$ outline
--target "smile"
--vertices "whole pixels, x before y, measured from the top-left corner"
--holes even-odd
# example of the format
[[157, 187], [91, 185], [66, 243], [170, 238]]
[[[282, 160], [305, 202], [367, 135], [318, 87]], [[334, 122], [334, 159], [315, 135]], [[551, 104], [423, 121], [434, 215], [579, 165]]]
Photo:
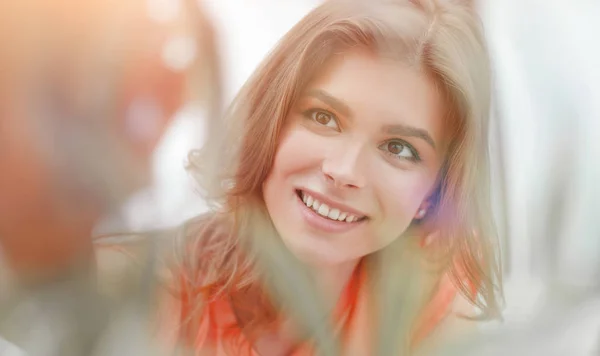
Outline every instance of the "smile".
[[302, 208], [303, 215], [308, 223], [312, 226], [321, 230], [334, 233], [344, 232], [358, 226], [368, 218], [364, 215], [360, 215], [355, 212], [345, 211], [339, 207], [333, 207], [323, 202], [311, 194], [301, 190], [297, 190], [297, 195]]
[[299, 191], [300, 196], [305, 205], [313, 210], [323, 217], [336, 221], [344, 221], [350, 223], [355, 222], [359, 220], [364, 219], [364, 216], [357, 216], [351, 213], [342, 211], [336, 208], [331, 208], [326, 204], [321, 202], [316, 198], [303, 191]]

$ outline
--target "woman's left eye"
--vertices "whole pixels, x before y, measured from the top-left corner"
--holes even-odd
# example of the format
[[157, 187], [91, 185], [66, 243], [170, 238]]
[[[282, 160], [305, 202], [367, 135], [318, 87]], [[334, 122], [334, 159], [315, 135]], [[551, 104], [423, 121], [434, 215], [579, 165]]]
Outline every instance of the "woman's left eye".
[[399, 159], [403, 159], [415, 162], [420, 161], [420, 158], [415, 148], [409, 144], [403, 141], [396, 140], [392, 140], [384, 143], [379, 148], [383, 150], [387, 153]]
[[326, 111], [320, 110], [310, 110], [305, 112], [305, 116], [309, 117], [311, 119], [319, 125], [339, 130], [339, 126], [337, 120], [334, 115]]

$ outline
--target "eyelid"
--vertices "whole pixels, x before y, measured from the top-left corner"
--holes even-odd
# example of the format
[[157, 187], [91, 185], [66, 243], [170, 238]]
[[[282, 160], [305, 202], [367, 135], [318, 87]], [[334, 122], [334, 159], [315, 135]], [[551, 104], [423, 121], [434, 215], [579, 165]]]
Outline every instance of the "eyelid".
[[336, 115], [329, 110], [316, 107], [313, 107], [309, 109], [303, 111], [304, 115], [305, 114], [311, 113], [310, 114], [317, 112], [322, 112], [332, 116], [332, 118], [336, 119], [336, 121], [339, 121]]
[[416, 163], [423, 161], [417, 149], [411, 144], [405, 140], [398, 138], [393, 138], [385, 141], [381, 144], [378, 146], [380, 147], [384, 146], [392, 142], [398, 142], [407, 147], [412, 153], [414, 157], [412, 158], [407, 158], [401, 157], [386, 150], [386, 153], [399, 160], [407, 160]]
[[321, 108], [316, 107], [312, 107], [312, 108], [302, 111], [302, 115], [312, 120], [314, 120], [311, 115], [315, 113], [321, 112], [331, 116], [331, 119], [335, 121], [340, 131], [341, 129], [341, 123], [339, 119], [336, 114], [335, 114], [329, 110]]
[[[414, 163], [418, 163], [422, 161], [422, 159], [417, 149], [411, 144], [405, 140], [400, 138], [395, 137], [384, 141], [378, 147], [380, 148], [391, 142], [398, 142], [403, 145], [407, 147], [412, 153], [414, 157], [410, 158], [401, 157], [386, 150], [385, 150], [387, 154], [400, 161], [408, 161]], [[301, 114], [307, 118], [314, 121], [312, 117], [313, 113], [321, 112], [331, 116], [331, 119], [335, 121], [340, 132], [342, 129], [342, 125], [340, 120], [337, 115], [330, 110], [322, 108], [315, 106], [308, 109], [301, 111]]]
[[343, 114], [339, 112], [333, 107], [326, 102], [318, 98], [310, 97], [308, 97], [304, 103], [304, 106], [307, 107], [311, 108], [311, 110], [320, 110], [328, 113], [332, 115], [337, 118], [338, 118], [344, 115]]

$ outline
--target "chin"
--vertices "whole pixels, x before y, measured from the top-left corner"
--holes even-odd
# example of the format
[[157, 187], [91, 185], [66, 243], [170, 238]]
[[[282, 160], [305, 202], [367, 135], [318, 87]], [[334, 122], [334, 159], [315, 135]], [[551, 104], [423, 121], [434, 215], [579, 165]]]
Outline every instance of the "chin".
[[281, 237], [287, 249], [302, 263], [315, 266], [324, 265], [333, 265], [342, 264], [363, 257], [359, 254], [350, 253], [339, 246], [339, 241], [334, 241], [325, 239], [321, 236], [315, 236], [312, 234], [304, 232], [304, 233], [283, 234]]

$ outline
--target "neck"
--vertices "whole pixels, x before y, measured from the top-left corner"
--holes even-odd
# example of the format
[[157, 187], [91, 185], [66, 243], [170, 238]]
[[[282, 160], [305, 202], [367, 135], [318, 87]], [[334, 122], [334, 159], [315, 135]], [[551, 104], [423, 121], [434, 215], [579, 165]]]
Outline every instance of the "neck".
[[[323, 297], [328, 313], [331, 314], [334, 310], [346, 286], [349, 282], [358, 264], [359, 259], [338, 264], [326, 265], [313, 265], [307, 266], [311, 277], [313, 278], [314, 284]], [[296, 321], [292, 319], [284, 319], [278, 331], [274, 333], [267, 333], [256, 340], [254, 347], [258, 351], [267, 350], [278, 350], [280, 354], [289, 354], [298, 344], [304, 338], [298, 332]]]

